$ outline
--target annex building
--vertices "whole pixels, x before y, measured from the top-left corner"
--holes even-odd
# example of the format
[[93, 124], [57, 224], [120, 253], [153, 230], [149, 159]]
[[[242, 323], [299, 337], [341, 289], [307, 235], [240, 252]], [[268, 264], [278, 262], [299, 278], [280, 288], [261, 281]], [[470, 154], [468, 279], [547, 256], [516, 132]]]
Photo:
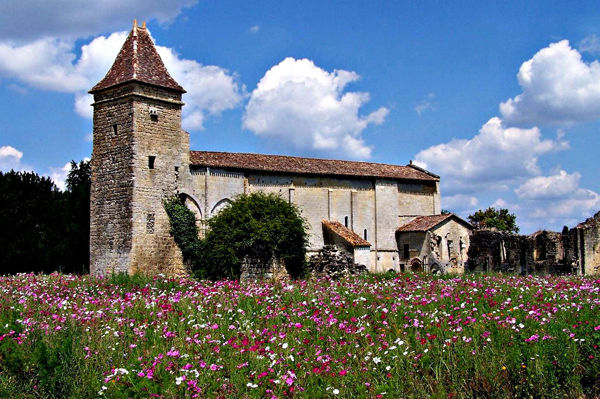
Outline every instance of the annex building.
[[157, 52], [146, 28], [135, 24], [112, 66], [104, 78], [89, 91], [94, 97], [91, 211], [91, 272], [96, 275], [117, 272], [179, 273], [183, 268], [181, 255], [169, 232], [169, 222], [162, 201], [170, 195], [179, 195], [194, 213], [202, 235], [206, 220], [215, 215], [238, 195], [260, 191], [278, 194], [299, 207], [309, 226], [309, 254], [329, 243], [353, 254], [356, 262], [366, 265], [370, 271], [431, 270], [462, 272], [466, 261], [471, 225], [454, 215], [441, 215], [439, 177], [410, 163], [406, 166], [262, 154], [190, 151], [188, 133], [181, 129], [182, 94], [186, 92], [170, 75]]

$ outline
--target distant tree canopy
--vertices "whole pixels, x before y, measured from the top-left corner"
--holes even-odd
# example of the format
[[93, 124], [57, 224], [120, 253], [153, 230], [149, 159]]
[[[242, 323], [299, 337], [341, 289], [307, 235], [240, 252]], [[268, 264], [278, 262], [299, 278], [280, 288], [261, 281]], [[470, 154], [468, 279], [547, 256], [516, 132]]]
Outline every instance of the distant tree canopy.
[[473, 214], [468, 216], [468, 220], [476, 229], [495, 228], [501, 231], [511, 232], [509, 233], [519, 233], [519, 228], [516, 223], [516, 216], [508, 211], [510, 210], [502, 208], [498, 209], [490, 207], [484, 210], [478, 210]]
[[240, 278], [242, 260], [248, 255], [266, 265], [274, 257], [284, 261], [287, 270], [293, 278], [300, 275], [304, 272], [307, 240], [305, 224], [297, 208], [275, 194], [254, 193], [237, 197], [232, 203], [208, 221], [209, 229], [204, 240], [197, 239], [197, 231], [195, 227], [193, 213], [176, 199], [165, 202], [165, 207], [170, 218], [172, 233], [184, 256], [192, 268], [196, 276], [214, 279], [225, 278]]
[[58, 271], [76, 273], [89, 272], [89, 212], [90, 190], [90, 169], [89, 162], [82, 162], [78, 164], [71, 162], [71, 170], [67, 179], [67, 191], [61, 192], [49, 178], [40, 176], [32, 172], [14, 172], [0, 173], [0, 274], [9, 274], [21, 272], [47, 272]]

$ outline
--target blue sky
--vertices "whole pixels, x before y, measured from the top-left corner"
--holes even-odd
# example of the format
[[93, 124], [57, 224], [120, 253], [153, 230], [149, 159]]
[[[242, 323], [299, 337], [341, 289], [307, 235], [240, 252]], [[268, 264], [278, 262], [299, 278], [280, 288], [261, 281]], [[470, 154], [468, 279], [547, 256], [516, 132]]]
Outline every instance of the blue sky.
[[32, 170], [53, 177], [59, 185], [63, 184], [67, 162], [91, 156], [91, 102], [84, 92], [104, 77], [135, 18], [146, 21], [160, 53], [173, 76], [187, 89], [184, 126], [191, 134], [192, 149], [286, 154], [404, 164], [413, 160], [442, 176], [442, 206], [463, 216], [491, 205], [510, 208], [525, 234], [541, 228], [554, 229], [571, 226], [600, 210], [599, 150], [600, 146], [600, 24], [600, 2], [489, 2], [257, 1], [132, 0], [120, 5], [112, 1], [85, 2], [64, 0], [58, 8], [53, 2], [11, 1], [0, 3], [0, 170]]

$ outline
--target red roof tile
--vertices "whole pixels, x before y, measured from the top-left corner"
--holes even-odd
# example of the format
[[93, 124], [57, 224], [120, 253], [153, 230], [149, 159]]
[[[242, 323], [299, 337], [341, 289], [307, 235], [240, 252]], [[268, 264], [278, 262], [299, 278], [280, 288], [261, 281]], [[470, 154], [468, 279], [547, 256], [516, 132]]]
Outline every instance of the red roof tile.
[[343, 239], [347, 242], [353, 247], [369, 247], [372, 245], [370, 243], [362, 238], [354, 232], [343, 225], [340, 222], [323, 219], [322, 223], [328, 230], [337, 235]]
[[221, 168], [242, 169], [257, 171], [315, 175], [329, 175], [353, 177], [374, 177], [428, 181], [439, 181], [438, 177], [409, 166], [403, 166], [375, 163], [309, 158], [288, 156], [242, 153], [195, 151], [190, 151], [190, 161], [192, 165]]
[[132, 81], [137, 81], [176, 90], [180, 92], [186, 92], [170, 75], [155, 48], [152, 40], [146, 28], [142, 27], [134, 27], [128, 36], [111, 68], [103, 79], [90, 90], [91, 93], [127, 82]]
[[396, 231], [399, 232], [424, 232], [429, 230], [435, 227], [450, 218], [454, 218], [458, 221], [472, 228], [470, 224], [457, 216], [451, 213], [450, 214], [446, 214], [423, 216], [418, 217], [399, 227]]

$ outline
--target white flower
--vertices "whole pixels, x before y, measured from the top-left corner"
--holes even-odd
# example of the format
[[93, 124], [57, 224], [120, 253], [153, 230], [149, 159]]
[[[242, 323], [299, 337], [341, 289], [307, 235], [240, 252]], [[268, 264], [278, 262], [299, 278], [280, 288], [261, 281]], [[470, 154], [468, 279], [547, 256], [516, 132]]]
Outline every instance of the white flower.
[[332, 391], [334, 395], [338, 395], [339, 393], [339, 389], [335, 388], [337, 389], [335, 389]]
[[287, 349], [288, 347], [288, 343], [286, 342], [287, 343], [283, 343], [282, 346], [283, 349]]
[[381, 362], [381, 359], [378, 357], [374, 357], [373, 360], [374, 363], [377, 364]]

